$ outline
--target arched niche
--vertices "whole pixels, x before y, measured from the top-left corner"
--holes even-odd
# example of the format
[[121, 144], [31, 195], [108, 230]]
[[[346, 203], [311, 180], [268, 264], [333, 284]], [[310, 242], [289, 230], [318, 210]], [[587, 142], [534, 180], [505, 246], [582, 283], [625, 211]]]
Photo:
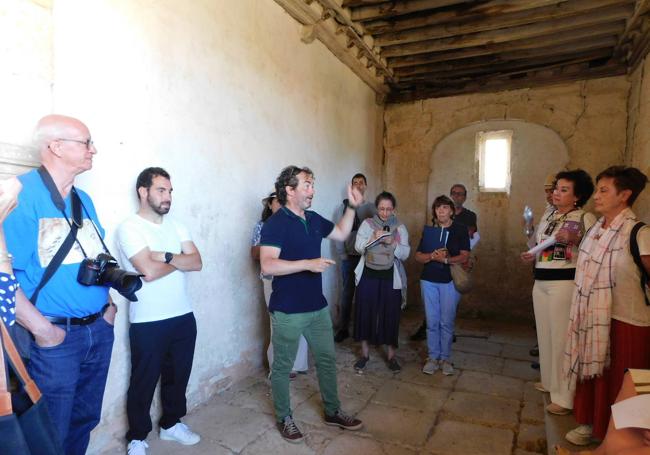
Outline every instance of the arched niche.
[[[471, 293], [466, 295], [461, 306], [461, 312], [467, 315], [530, 318], [533, 310], [529, 304], [532, 282], [530, 265], [522, 264], [518, 254], [526, 248], [521, 219], [524, 206], [530, 204], [537, 219], [543, 211], [545, 204], [543, 185], [547, 175], [556, 173], [567, 166], [569, 159], [566, 145], [557, 133], [547, 127], [522, 121], [510, 120], [506, 121], [487, 121], [471, 124], [449, 134], [437, 144], [431, 154], [428, 187], [428, 200], [429, 214], [432, 202], [440, 194], [448, 195], [451, 185], [462, 182], [468, 189], [466, 206], [477, 213], [481, 240], [476, 250], [479, 259], [476, 271], [476, 287]], [[512, 130], [511, 159], [511, 185], [509, 193], [478, 193], [478, 164], [476, 150], [476, 136], [478, 132]]]

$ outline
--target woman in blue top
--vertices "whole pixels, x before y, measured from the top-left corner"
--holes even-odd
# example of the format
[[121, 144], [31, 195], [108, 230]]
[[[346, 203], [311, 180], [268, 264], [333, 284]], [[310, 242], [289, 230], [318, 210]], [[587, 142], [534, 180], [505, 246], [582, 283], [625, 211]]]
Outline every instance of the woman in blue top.
[[470, 248], [468, 231], [466, 227], [454, 222], [454, 203], [446, 196], [442, 195], [436, 198], [432, 206], [433, 218], [433, 226], [425, 226], [422, 237], [415, 256], [417, 262], [424, 264], [420, 282], [427, 323], [427, 335], [428, 359], [422, 371], [426, 374], [433, 374], [439, 367], [445, 375], [453, 375], [454, 371], [450, 358], [456, 311], [460, 296], [453, 283], [449, 264], [462, 264], [468, 260]]
[[0, 320], [9, 328], [14, 325], [16, 320], [15, 313], [15, 294], [19, 285], [13, 273], [12, 266], [12, 256], [7, 250], [2, 224], [7, 216], [15, 207], [17, 203], [17, 197], [22, 187], [19, 181], [15, 178], [11, 178], [0, 182]]

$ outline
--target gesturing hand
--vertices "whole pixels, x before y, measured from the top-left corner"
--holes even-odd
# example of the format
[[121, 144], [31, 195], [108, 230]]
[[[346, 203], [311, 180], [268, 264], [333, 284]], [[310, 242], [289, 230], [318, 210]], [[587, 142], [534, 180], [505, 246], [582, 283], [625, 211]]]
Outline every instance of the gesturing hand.
[[355, 187], [354, 187], [350, 184], [349, 183], [347, 190], [348, 194], [348, 198], [349, 204], [356, 208], [363, 202], [363, 196], [359, 190]]
[[328, 267], [335, 264], [335, 261], [331, 259], [321, 257], [319, 258], [308, 260], [308, 270], [314, 273], [321, 273], [325, 271]]

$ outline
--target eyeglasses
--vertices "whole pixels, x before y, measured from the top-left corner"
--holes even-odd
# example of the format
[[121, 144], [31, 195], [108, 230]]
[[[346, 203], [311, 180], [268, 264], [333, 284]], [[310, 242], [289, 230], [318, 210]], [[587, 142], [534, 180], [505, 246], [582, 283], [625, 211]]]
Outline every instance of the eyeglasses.
[[453, 191], [451, 191], [451, 195], [465, 196], [466, 194], [465, 192]]
[[59, 138], [56, 140], [61, 141], [74, 142], [78, 143], [83, 144], [85, 145], [87, 150], [89, 150], [91, 146], [94, 146], [94, 143], [92, 139], [88, 139], [84, 141], [80, 140], [63, 138]]

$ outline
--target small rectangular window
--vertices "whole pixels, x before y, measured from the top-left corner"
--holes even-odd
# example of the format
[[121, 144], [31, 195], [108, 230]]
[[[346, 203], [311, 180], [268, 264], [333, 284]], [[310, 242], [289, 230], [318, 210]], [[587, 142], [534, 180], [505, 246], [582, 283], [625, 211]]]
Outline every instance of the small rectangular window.
[[495, 131], [481, 132], [477, 133], [477, 157], [479, 164], [479, 190], [485, 192], [502, 192], [509, 193], [510, 185], [510, 164], [512, 133], [512, 130], [504, 130], [500, 131]]

